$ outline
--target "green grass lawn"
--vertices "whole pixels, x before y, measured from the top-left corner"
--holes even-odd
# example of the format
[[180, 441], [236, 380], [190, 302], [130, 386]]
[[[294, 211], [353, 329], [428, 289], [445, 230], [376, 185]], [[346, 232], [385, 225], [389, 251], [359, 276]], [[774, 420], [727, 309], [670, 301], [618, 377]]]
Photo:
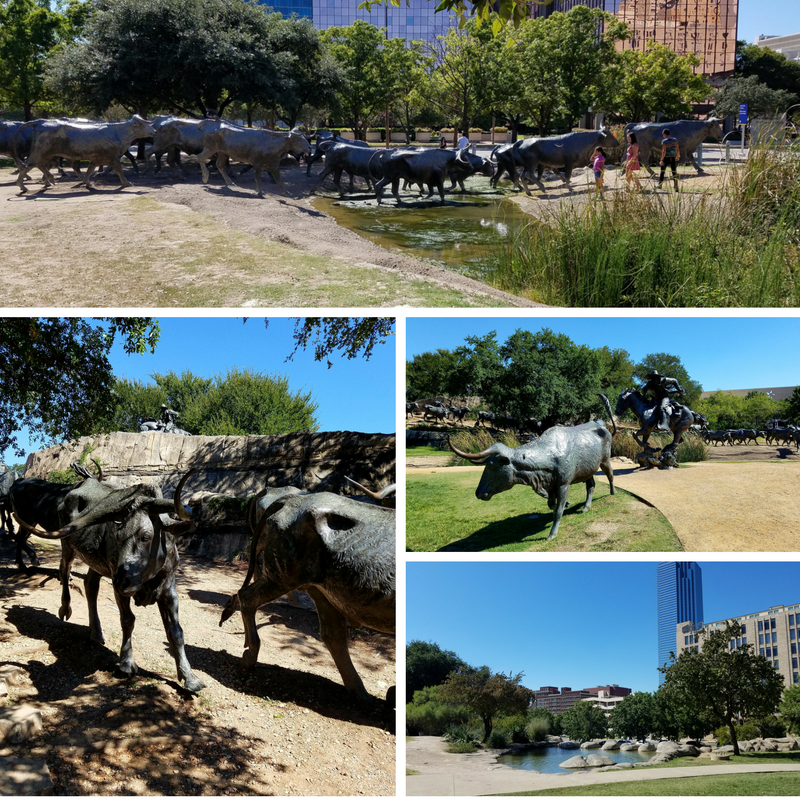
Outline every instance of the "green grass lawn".
[[443, 456], [451, 455], [453, 453], [448, 449], [442, 449], [432, 446], [415, 446], [406, 448], [406, 457]]
[[792, 796], [800, 794], [800, 773], [783, 773], [730, 774], [715, 776], [705, 776], [611, 783], [588, 786], [515, 793], [500, 796], [722, 796]]
[[474, 493], [480, 479], [481, 470], [457, 471], [444, 469], [440, 472], [407, 475], [407, 550], [413, 552], [443, 552], [606, 551], [681, 551], [682, 547], [670, 524], [661, 513], [619, 488], [612, 498], [605, 482], [597, 481], [591, 510], [585, 514], [577, 513], [585, 501], [585, 483], [571, 486], [569, 497], [570, 506], [563, 516], [557, 537], [547, 542], [554, 517], [546, 502], [527, 487], [519, 486], [495, 496], [488, 502], [478, 500]]

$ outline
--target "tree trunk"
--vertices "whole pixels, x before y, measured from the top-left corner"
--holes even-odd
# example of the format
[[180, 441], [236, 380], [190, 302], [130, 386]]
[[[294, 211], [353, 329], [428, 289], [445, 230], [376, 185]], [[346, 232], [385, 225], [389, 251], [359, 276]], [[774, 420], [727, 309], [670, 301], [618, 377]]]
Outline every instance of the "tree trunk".
[[733, 745], [733, 755], [738, 756], [740, 755], [740, 753], [737, 736], [735, 730], [733, 719], [729, 719], [727, 723], [731, 737], [731, 741]]
[[483, 741], [485, 744], [488, 740], [492, 731], [493, 725], [491, 716], [483, 716], [484, 730], [484, 737]]

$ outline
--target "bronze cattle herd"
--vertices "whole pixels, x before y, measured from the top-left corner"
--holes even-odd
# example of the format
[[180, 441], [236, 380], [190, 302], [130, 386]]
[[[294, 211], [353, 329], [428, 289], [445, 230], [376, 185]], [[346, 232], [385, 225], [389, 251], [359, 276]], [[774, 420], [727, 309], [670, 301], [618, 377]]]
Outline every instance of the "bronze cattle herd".
[[[121, 159], [127, 158], [138, 174], [138, 165], [130, 150], [135, 143], [142, 147], [145, 172], [154, 158], [158, 173], [162, 155], [173, 172], [180, 170], [180, 153], [198, 156], [204, 183], [209, 183], [208, 163], [213, 162], [228, 187], [236, 186], [227, 171], [230, 161], [243, 165], [239, 174], [253, 168], [258, 198], [264, 196], [260, 175], [266, 171], [282, 193], [286, 194], [279, 172], [282, 159], [289, 155], [308, 159], [307, 176], [315, 160], [326, 159], [318, 184], [330, 175], [342, 195], [341, 175], [346, 172], [350, 178], [349, 192], [354, 192], [354, 178], [364, 179], [380, 204], [385, 187], [390, 185], [393, 196], [400, 201], [400, 180], [405, 191], [416, 185], [430, 197], [437, 191], [441, 202], [445, 203], [445, 179], [450, 179], [450, 192], [458, 185], [463, 192], [465, 179], [476, 174], [490, 177], [493, 189], [504, 174], [530, 195], [530, 181], [544, 191], [543, 170], [553, 170], [569, 190], [573, 170], [587, 166], [596, 147], [611, 148], [621, 144], [606, 127], [596, 131], [577, 131], [559, 136], [528, 138], [494, 148], [488, 159], [463, 150], [418, 147], [370, 148], [367, 143], [342, 139], [328, 131], [320, 131], [310, 139], [298, 129], [279, 131], [246, 127], [214, 117], [207, 119], [185, 119], [163, 114], [148, 121], [136, 115], [124, 122], [95, 122], [73, 119], [43, 119], [26, 122], [0, 122], [0, 154], [14, 158], [18, 171], [17, 184], [21, 193], [28, 192], [24, 182], [33, 168], [41, 170], [46, 188], [56, 182], [51, 171], [54, 162], [62, 172], [61, 160], [69, 162], [87, 190], [101, 166], [114, 171], [123, 186], [131, 186], [122, 170]], [[700, 171], [692, 154], [705, 139], [721, 139], [722, 131], [719, 120], [711, 119], [705, 122], [685, 121], [629, 125], [624, 133], [636, 132], [645, 168], [665, 126], [678, 140], [683, 162], [689, 161]], [[85, 173], [81, 172], [80, 163], [89, 162]]]
[[[240, 591], [227, 602], [219, 625], [240, 609], [246, 633], [242, 669], [248, 673], [257, 660], [260, 645], [255, 619], [257, 608], [295, 590], [305, 590], [316, 604], [322, 639], [333, 657], [346, 689], [363, 702], [370, 698], [349, 657], [347, 625], [366, 626], [391, 634], [395, 633], [395, 531], [394, 486], [377, 493], [353, 484], [365, 493], [352, 498], [328, 492], [303, 492], [293, 487], [264, 489], [251, 503], [250, 522], [253, 533], [248, 574]], [[158, 605], [179, 678], [189, 692], [198, 692], [205, 686], [188, 665], [178, 613], [176, 569], [180, 561], [174, 535], [188, 532], [194, 525], [180, 498], [193, 469], [180, 477], [173, 499], [165, 499], [157, 486], [142, 483], [119, 489], [103, 478], [76, 464], [72, 466], [81, 480], [68, 485], [32, 478], [19, 478], [9, 471], [2, 473], [0, 507], [9, 505], [19, 526], [16, 535], [18, 565], [23, 570], [23, 548], [35, 564], [35, 553], [26, 540], [31, 533], [42, 538], [60, 540], [62, 596], [59, 618], [66, 621], [71, 617], [70, 570], [76, 553], [87, 566], [84, 588], [89, 610], [89, 638], [104, 643], [96, 605], [102, 576], [110, 579], [121, 618], [122, 636], [119, 670], [130, 677], [138, 672], [131, 647], [134, 622], [131, 600], [138, 606]], [[387, 702], [394, 703], [394, 688], [387, 693]], [[6, 534], [14, 533], [9, 522], [5, 521]]]

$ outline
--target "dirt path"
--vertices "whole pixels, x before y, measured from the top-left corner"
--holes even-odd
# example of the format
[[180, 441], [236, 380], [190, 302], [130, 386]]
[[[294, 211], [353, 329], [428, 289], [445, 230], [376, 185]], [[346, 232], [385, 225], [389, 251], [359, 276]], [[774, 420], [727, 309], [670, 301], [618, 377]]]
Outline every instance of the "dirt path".
[[[136, 681], [127, 681], [114, 673], [120, 641], [119, 619], [109, 580], [103, 580], [98, 605], [107, 645], [95, 645], [88, 640], [88, 616], [80, 578], [86, 568], [77, 561], [73, 568], [72, 616], [68, 623], [58, 620], [60, 593], [57, 550], [46, 551], [40, 571], [19, 575], [4, 537], [0, 537], [0, 663], [20, 666], [24, 678], [0, 704], [29, 703], [42, 711], [44, 730], [31, 741], [12, 746], [0, 745], [0, 757], [45, 759], [55, 786], [54, 795], [394, 795], [396, 778], [395, 737], [389, 732], [387, 708], [383, 700], [364, 707], [351, 700], [319, 635], [316, 614], [307, 597], [301, 609], [281, 601], [264, 606], [257, 617], [262, 645], [259, 662], [246, 682], [237, 673], [243, 647], [243, 629], [238, 615], [219, 628], [220, 607], [242, 584], [245, 567], [183, 558], [179, 580], [180, 614], [189, 662], [207, 686], [198, 697], [187, 697], [176, 682], [175, 664], [167, 651], [164, 631], [156, 607], [138, 608], [132, 646], [140, 671]], [[363, 630], [354, 632], [349, 647], [356, 667], [371, 695], [382, 698], [396, 680], [394, 637]]]
[[252, 173], [242, 176], [240, 189], [226, 189], [216, 173], [207, 187], [201, 184], [197, 164], [188, 164], [187, 183], [165, 174], [130, 177], [135, 186], [124, 189], [110, 182], [91, 193], [66, 179], [41, 194], [33, 183], [27, 195], [20, 197], [10, 167], [0, 168], [0, 281], [4, 288], [6, 306], [48, 307], [87, 306], [155, 306], [414, 306], [437, 305], [532, 307], [537, 305], [450, 271], [382, 248], [339, 226], [332, 217], [313, 208], [311, 192], [318, 179], [295, 167], [282, 172], [290, 196], [283, 197], [270, 185], [263, 200], [255, 197]]

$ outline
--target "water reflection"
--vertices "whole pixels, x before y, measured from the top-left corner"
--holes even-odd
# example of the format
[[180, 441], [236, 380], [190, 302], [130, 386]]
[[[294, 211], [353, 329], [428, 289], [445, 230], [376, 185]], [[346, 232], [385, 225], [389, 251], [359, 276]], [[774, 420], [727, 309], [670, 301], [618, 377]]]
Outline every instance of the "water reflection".
[[409, 195], [404, 196], [404, 202], [399, 206], [391, 196], [379, 207], [372, 197], [364, 195], [356, 199], [337, 199], [321, 197], [314, 200], [314, 206], [334, 217], [339, 224], [387, 249], [400, 251], [414, 257], [433, 261], [444, 267], [480, 280], [486, 276], [492, 255], [496, 255], [502, 243], [520, 227], [530, 223], [532, 218], [520, 210], [516, 204], [498, 195], [476, 190], [474, 194], [449, 194], [444, 206], [437, 202], [417, 201]]
[[617, 763], [643, 763], [653, 756], [654, 752], [642, 753], [635, 751], [624, 752], [619, 750], [607, 751], [596, 749], [563, 749], [556, 747], [546, 747], [533, 750], [517, 755], [505, 755], [498, 758], [499, 762], [507, 766], [546, 773], [569, 773], [577, 771], [560, 769], [559, 764], [577, 755], [585, 757], [593, 753], [607, 756]]

